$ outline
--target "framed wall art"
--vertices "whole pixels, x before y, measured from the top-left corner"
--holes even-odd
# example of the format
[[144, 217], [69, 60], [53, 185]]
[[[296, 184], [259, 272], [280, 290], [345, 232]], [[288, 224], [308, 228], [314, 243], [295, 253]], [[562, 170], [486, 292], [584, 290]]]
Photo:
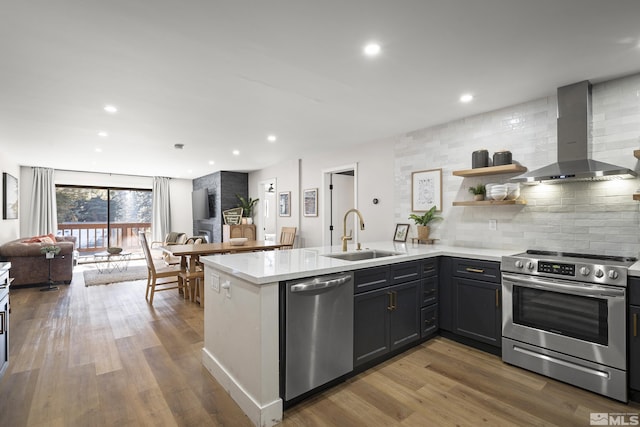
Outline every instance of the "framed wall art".
[[317, 187], [312, 189], [307, 189], [303, 190], [303, 204], [304, 208], [303, 212], [304, 216], [318, 216], [318, 208], [317, 204], [318, 198], [318, 191]]
[[280, 192], [279, 194], [278, 209], [280, 217], [287, 217], [291, 216], [291, 191], [287, 192]]
[[7, 173], [3, 173], [3, 219], [18, 219], [18, 179]]
[[411, 198], [412, 202], [411, 209], [415, 212], [427, 211], [435, 205], [437, 211], [442, 211], [442, 169], [427, 170], [412, 172], [411, 185]]
[[408, 234], [409, 228], [409, 224], [396, 224], [396, 227], [393, 241], [396, 242], [406, 242], [406, 241]]

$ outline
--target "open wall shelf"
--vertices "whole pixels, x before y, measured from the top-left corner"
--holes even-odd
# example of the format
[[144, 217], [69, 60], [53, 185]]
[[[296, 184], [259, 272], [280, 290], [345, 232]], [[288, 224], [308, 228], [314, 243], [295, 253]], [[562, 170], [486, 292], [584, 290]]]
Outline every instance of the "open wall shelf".
[[453, 171], [452, 173], [454, 176], [467, 177], [471, 177], [492, 175], [499, 174], [520, 173], [525, 172], [527, 168], [518, 164], [507, 164], [509, 165], [504, 165], [487, 167], [470, 169]]
[[515, 205], [526, 205], [526, 200], [484, 200], [482, 201], [454, 201], [452, 206], [494, 206]]

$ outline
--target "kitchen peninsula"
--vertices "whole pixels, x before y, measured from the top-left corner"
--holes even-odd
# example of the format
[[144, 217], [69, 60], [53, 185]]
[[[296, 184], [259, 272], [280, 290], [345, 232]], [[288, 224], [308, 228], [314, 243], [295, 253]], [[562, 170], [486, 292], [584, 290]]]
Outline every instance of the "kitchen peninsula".
[[[343, 253], [340, 247], [321, 247], [241, 254], [208, 256], [202, 259], [205, 265], [205, 303], [203, 364], [230, 394], [255, 425], [264, 426], [274, 425], [282, 421], [283, 403], [280, 394], [280, 282], [382, 266], [440, 256], [449, 256], [499, 262], [502, 256], [514, 253], [515, 249], [501, 250], [404, 243], [381, 242], [364, 245], [363, 253], [370, 250], [392, 252], [397, 255], [352, 261], [330, 257]], [[353, 247], [347, 253], [359, 253]]]

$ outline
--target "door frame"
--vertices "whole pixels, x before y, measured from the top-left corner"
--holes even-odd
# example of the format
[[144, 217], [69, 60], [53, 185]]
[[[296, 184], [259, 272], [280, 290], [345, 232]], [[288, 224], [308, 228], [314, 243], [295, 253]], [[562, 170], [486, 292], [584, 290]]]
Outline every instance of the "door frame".
[[[258, 182], [258, 197], [264, 203], [264, 194], [267, 190], [269, 185], [273, 184], [274, 188], [274, 192], [276, 195], [276, 202], [273, 207], [270, 207], [270, 211], [274, 214], [276, 226], [276, 242], [278, 238], [278, 234], [277, 199], [277, 178], [268, 179], [262, 180]], [[254, 218], [254, 223], [256, 226], [256, 240], [265, 240], [264, 225], [263, 219], [264, 215], [263, 209], [264, 205], [261, 203], [259, 203], [258, 216]]]
[[[329, 228], [331, 224], [331, 209], [332, 207], [330, 202], [331, 192], [329, 188], [331, 181], [331, 175], [342, 172], [353, 171], [353, 207], [357, 209], [358, 207], [358, 162], [350, 164], [328, 168], [322, 170], [322, 191], [320, 191], [320, 204], [322, 212], [322, 243], [324, 247], [330, 245], [330, 232]], [[358, 241], [359, 228], [354, 226], [353, 242]], [[339, 244], [341, 242], [332, 242], [335, 244]]]

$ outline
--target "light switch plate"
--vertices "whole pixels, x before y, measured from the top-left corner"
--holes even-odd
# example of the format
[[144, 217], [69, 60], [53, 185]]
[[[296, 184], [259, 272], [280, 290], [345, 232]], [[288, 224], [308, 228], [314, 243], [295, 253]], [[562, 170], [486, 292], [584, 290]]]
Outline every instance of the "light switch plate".
[[220, 291], [220, 280], [219, 276], [215, 274], [211, 274], [211, 289], [214, 291], [219, 293]]
[[489, 222], [489, 229], [493, 231], [497, 230], [497, 220], [495, 219], [490, 219]]

